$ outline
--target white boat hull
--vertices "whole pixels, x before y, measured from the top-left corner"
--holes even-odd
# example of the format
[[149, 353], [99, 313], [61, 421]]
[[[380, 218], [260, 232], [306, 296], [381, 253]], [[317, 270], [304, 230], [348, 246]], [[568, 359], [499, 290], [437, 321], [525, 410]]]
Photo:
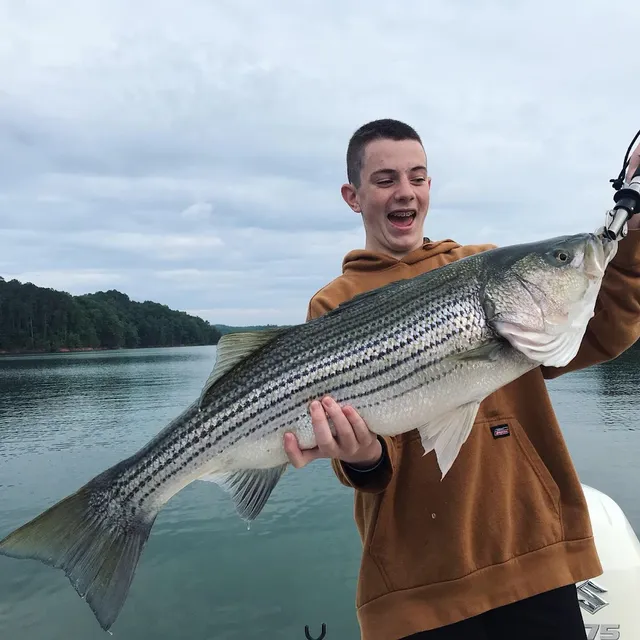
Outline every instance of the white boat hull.
[[578, 594], [588, 640], [640, 640], [640, 602], [637, 598], [640, 594], [640, 543], [624, 513], [615, 501], [605, 494], [589, 486], [582, 484], [587, 501], [597, 549], [603, 568], [603, 574], [577, 584]]

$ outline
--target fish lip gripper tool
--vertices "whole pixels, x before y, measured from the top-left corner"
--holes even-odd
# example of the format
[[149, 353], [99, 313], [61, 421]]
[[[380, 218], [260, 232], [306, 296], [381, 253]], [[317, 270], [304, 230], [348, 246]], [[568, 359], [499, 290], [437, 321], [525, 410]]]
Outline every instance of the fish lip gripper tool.
[[628, 230], [627, 222], [634, 215], [640, 213], [640, 163], [627, 184], [624, 180], [629, 161], [629, 153], [636, 140], [640, 135], [639, 130], [627, 150], [620, 175], [616, 179], [609, 180], [616, 191], [613, 198], [615, 205], [607, 214], [603, 231], [603, 235], [610, 240], [616, 240], [626, 237]]

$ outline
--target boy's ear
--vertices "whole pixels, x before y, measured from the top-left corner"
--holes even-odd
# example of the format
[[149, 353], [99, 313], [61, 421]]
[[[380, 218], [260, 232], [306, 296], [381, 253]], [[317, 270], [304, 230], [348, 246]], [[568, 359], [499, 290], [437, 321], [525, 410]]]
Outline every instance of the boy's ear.
[[343, 198], [349, 207], [355, 212], [360, 213], [361, 211], [360, 205], [358, 201], [357, 193], [355, 187], [349, 183], [344, 183], [341, 188], [341, 194]]

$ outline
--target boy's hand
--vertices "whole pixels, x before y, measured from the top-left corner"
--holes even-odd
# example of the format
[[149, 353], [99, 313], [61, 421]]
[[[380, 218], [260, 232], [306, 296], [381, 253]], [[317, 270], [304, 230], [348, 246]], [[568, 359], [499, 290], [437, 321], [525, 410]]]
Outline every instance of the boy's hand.
[[[310, 414], [317, 444], [315, 448], [302, 451], [294, 434], [287, 432], [284, 437], [284, 447], [291, 463], [296, 468], [302, 468], [312, 461], [321, 458], [335, 458], [355, 467], [372, 467], [382, 456], [382, 446], [375, 434], [370, 431], [364, 421], [352, 406], [341, 407], [331, 397], [324, 397], [322, 403], [314, 400], [310, 406]], [[331, 433], [328, 418], [333, 422], [336, 432], [335, 438]]]

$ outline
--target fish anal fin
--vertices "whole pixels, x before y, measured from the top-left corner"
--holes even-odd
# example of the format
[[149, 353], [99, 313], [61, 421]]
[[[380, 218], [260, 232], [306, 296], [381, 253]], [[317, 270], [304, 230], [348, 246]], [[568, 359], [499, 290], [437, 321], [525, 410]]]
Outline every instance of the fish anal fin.
[[453, 410], [418, 428], [425, 455], [434, 449], [443, 478], [450, 469], [458, 455], [462, 446], [469, 436], [477, 415], [480, 405], [480, 401], [472, 401]]
[[262, 510], [287, 467], [289, 463], [265, 469], [249, 469], [228, 473], [214, 473], [201, 476], [199, 480], [214, 482], [230, 494], [237, 512], [244, 520], [249, 521], [255, 520]]
[[249, 356], [260, 349], [287, 330], [287, 328], [278, 327], [256, 331], [236, 332], [223, 335], [217, 344], [215, 365], [204, 385], [200, 395], [199, 403], [200, 407], [207, 397], [208, 393], [218, 380]]

